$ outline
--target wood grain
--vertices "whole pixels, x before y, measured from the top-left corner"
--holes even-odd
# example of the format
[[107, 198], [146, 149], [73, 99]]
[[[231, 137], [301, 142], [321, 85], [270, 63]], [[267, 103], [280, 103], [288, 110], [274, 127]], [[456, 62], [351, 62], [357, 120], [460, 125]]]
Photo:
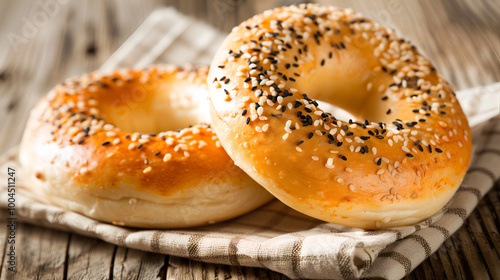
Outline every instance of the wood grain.
[[[20, 141], [29, 111], [44, 94], [57, 83], [68, 77], [97, 69], [126, 39], [154, 9], [163, 6], [172, 6], [184, 13], [207, 22], [226, 33], [235, 25], [254, 14], [273, 7], [298, 2], [281, 0], [211, 0], [207, 1], [183, 0], [122, 1], [116, 0], [105, 1], [91, 0], [83, 2], [49, 0], [45, 1], [0, 1], [0, 130], [0, 154]], [[500, 2], [496, 0], [423, 1], [345, 0], [331, 1], [321, 0], [317, 2], [352, 8], [383, 24], [394, 28], [427, 55], [443, 76], [458, 89], [484, 85], [500, 80]], [[288, 279], [283, 275], [264, 269], [208, 264], [181, 258], [139, 251], [112, 245], [96, 239], [44, 228], [20, 224], [16, 236], [19, 271], [15, 274], [8, 272], [3, 253], [0, 259], [0, 279], [257, 279]], [[499, 233], [500, 209], [500, 182], [486, 195], [461, 229], [444, 243], [439, 249], [404, 279], [500, 279], [500, 237]], [[0, 249], [6, 250], [7, 234], [4, 217], [0, 221]], [[14, 35], [20, 36], [19, 41], [12, 41]]]

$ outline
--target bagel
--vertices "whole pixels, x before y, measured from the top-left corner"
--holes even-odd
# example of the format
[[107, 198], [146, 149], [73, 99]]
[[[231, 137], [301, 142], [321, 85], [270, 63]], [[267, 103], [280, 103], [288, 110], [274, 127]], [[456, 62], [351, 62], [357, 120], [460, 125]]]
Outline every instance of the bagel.
[[[430, 62], [408, 42], [389, 30], [353, 11], [312, 4], [302, 4], [267, 11], [248, 20], [233, 29], [215, 55], [209, 73], [210, 100], [212, 124], [223, 146], [235, 163], [276, 197], [292, 208], [310, 216], [329, 222], [367, 229], [384, 228], [414, 224], [434, 214], [446, 204], [456, 191], [464, 177], [470, 161], [471, 147], [470, 131], [467, 120], [450, 85], [440, 76]], [[352, 113], [353, 119], [339, 119], [321, 108], [317, 100], [323, 101]]]
[[20, 160], [23, 171], [32, 183], [28, 185], [39, 198], [61, 207], [81, 213], [93, 218], [123, 226], [157, 228], [173, 228], [203, 225], [231, 218], [247, 212], [271, 200], [272, 196], [236, 166], [224, 151], [210, 126], [202, 123], [211, 121], [208, 111], [207, 67], [185, 68], [162, 66], [139, 70], [124, 70], [105, 75], [93, 73], [69, 80], [55, 87], [31, 112], [23, 137], [20, 150]]

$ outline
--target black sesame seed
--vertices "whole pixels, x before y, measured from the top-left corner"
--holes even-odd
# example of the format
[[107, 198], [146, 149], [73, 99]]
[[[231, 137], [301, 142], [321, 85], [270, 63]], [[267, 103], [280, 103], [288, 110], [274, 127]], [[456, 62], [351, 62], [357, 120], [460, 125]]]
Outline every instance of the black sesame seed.
[[295, 105], [294, 108], [297, 108], [301, 106], [303, 104], [299, 101], [295, 101]]
[[312, 133], [311, 131], [308, 135], [308, 139], [311, 139], [314, 135], [313, 131]]
[[325, 60], [326, 59], [322, 59], [321, 64], [321, 66], [324, 66]]
[[286, 69], [288, 69], [292, 66], [288, 63], [285, 65]]
[[368, 136], [361, 136], [359, 137], [363, 140], [367, 140], [371, 138]]
[[339, 154], [338, 157], [345, 161], [347, 161], [347, 157], [341, 154]]
[[226, 65], [220, 65], [217, 67], [223, 69], [225, 66]]
[[305, 141], [301, 140], [299, 141], [298, 141], [296, 145], [298, 146], [304, 143], [304, 142]]
[[390, 114], [391, 113], [391, 109], [389, 108], [386, 113], [386, 114]]
[[280, 117], [283, 115], [281, 114], [272, 114], [274, 113], [270, 114], [274, 117]]
[[140, 149], [143, 147], [143, 144], [139, 144], [137, 148]]
[[347, 136], [351, 136], [355, 133], [352, 132], [349, 132], [345, 135]]
[[413, 158], [413, 154], [409, 153], [406, 153], [406, 156]]
[[247, 111], [247, 109], [244, 109], [242, 112], [242, 116], [246, 115]]
[[83, 139], [78, 142], [79, 145], [83, 144], [85, 139]]
[[435, 148], [436, 152], [440, 153], [444, 152], [439, 148]]
[[380, 166], [382, 162], [382, 160], [380, 157], [377, 162], [377, 165]]
[[383, 96], [385, 97], [382, 97], [383, 102], [384, 101], [388, 99], [388, 96]]
[[246, 122], [247, 126], [248, 125], [250, 121], [250, 117], [247, 117]]
[[109, 143], [111, 142], [107, 141], [103, 143], [102, 142], [102, 146], [105, 146], [111, 144]]
[[387, 68], [384, 66], [383, 65], [381, 69], [385, 72], [387, 72]]

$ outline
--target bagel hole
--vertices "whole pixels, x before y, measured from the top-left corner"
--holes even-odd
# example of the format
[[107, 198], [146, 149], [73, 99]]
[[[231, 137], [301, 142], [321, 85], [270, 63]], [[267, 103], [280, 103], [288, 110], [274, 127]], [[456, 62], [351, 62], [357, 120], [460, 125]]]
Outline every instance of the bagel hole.
[[337, 119], [346, 122], [350, 119], [354, 120], [352, 121], [357, 121], [357, 120], [352, 114], [345, 110], [330, 103], [323, 101], [319, 100], [315, 100], [318, 102], [319, 108], [325, 112], [329, 113]]
[[210, 123], [209, 103], [208, 102], [207, 89], [199, 85], [180, 82], [173, 83], [162, 82], [153, 89], [137, 86], [129, 90], [124, 90], [110, 102], [111, 106], [107, 106], [98, 110], [105, 112], [108, 121], [109, 121], [122, 131], [144, 133], [155, 133], [179, 130], [194, 125], [202, 123]]

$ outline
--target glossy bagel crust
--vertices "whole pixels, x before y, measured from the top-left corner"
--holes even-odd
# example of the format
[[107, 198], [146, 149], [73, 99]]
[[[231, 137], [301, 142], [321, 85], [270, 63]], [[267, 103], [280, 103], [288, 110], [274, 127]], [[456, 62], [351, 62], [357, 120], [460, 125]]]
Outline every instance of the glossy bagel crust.
[[[296, 210], [325, 221], [356, 227], [370, 229], [409, 225], [420, 221], [434, 214], [446, 204], [456, 191], [464, 176], [470, 162], [471, 142], [468, 123], [451, 87], [436, 71], [429, 61], [418, 52], [416, 48], [393, 32], [354, 12], [333, 7], [301, 4], [267, 11], [250, 19], [235, 27], [220, 48], [211, 65], [209, 80], [212, 124], [223, 146], [237, 165], [279, 199]], [[356, 120], [341, 120], [321, 109], [316, 99], [341, 107], [355, 116]]]
[[[234, 217], [249, 211], [269, 201], [273, 197], [237, 167], [220, 145], [217, 137], [208, 124], [198, 124], [173, 131], [156, 132], [164, 127], [181, 125], [174, 123], [177, 118], [190, 118], [188, 114], [197, 114], [206, 107], [206, 117], [209, 122], [206, 79], [208, 67], [184, 68], [169, 66], [157, 66], [146, 69], [117, 71], [107, 75], [93, 73], [69, 80], [55, 87], [33, 110], [28, 121], [21, 145], [20, 158], [24, 173], [32, 180], [29, 186], [38, 197], [54, 204], [100, 220], [123, 226], [161, 228], [186, 227], [208, 224]], [[142, 133], [129, 130], [140, 129]]]

